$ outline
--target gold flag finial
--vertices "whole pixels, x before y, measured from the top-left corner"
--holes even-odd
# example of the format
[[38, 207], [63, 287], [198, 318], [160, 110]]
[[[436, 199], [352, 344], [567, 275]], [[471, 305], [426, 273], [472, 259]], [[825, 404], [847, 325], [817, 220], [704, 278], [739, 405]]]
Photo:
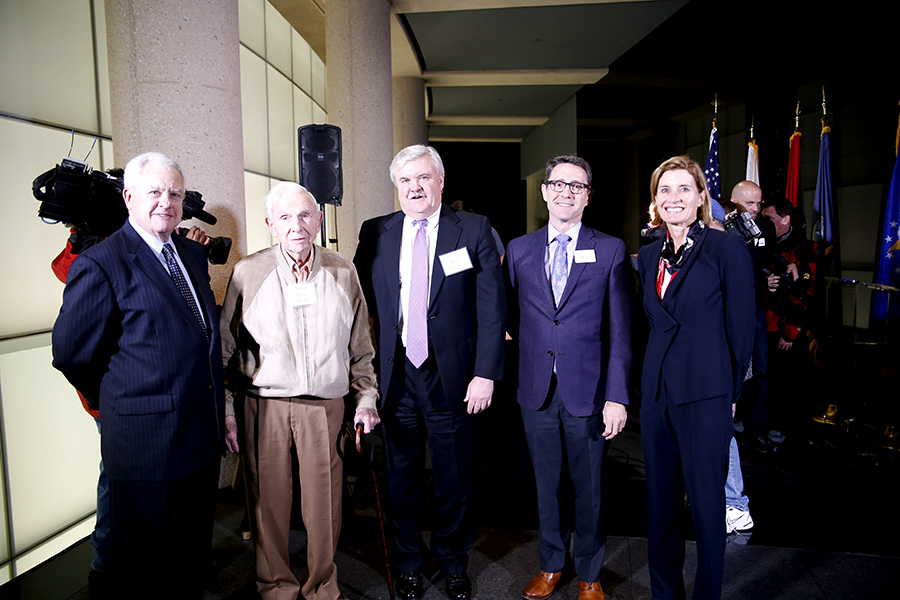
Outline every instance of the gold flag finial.
[[800, 102], [798, 101], [796, 106], [795, 115], [795, 130], [799, 131], [800, 106]]
[[751, 122], [750, 131], [751, 141], [754, 141], [755, 137], [754, 136], [754, 128], [755, 116], [751, 114]]
[[713, 107], [714, 105], [714, 109], [713, 128], [717, 127], [717, 118], [718, 104], [717, 93], [715, 93], [714, 96]]

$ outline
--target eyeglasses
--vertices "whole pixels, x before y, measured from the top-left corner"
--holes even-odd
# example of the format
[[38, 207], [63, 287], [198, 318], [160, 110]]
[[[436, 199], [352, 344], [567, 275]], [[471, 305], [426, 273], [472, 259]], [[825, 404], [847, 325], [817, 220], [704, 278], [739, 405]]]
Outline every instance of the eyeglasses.
[[580, 195], [591, 189], [591, 186], [578, 182], [568, 182], [560, 180], [552, 180], [545, 183], [553, 192], [559, 193], [564, 191], [567, 185], [573, 195]]

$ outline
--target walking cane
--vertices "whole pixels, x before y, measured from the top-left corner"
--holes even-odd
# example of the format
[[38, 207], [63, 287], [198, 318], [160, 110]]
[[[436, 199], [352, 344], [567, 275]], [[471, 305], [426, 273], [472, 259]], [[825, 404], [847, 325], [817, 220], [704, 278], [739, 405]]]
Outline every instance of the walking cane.
[[[369, 460], [369, 465], [373, 483], [376, 503], [376, 513], [380, 528], [385, 560], [385, 566], [389, 590], [390, 600], [395, 600], [392, 579], [392, 573], [389, 558], [389, 551], [386, 538], [385, 528], [380, 500], [376, 473], [373, 463]], [[356, 423], [356, 448], [361, 458], [363, 457], [362, 442], [362, 437], [365, 426], [361, 423]]]

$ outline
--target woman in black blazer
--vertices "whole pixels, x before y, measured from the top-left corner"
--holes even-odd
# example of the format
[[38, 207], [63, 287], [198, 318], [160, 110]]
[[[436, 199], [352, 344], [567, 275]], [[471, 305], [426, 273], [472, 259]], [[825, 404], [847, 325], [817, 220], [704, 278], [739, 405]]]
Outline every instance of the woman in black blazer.
[[721, 597], [726, 532], [724, 489], [730, 439], [733, 434], [732, 409], [749, 362], [753, 339], [755, 306], [751, 257], [740, 237], [709, 229], [711, 206], [702, 167], [684, 155], [666, 160], [654, 171], [651, 181], [651, 225], [662, 226], [660, 238], [641, 249], [637, 258], [643, 290], [643, 305], [651, 327], [642, 376], [642, 405], [640, 413], [648, 493], [648, 542], [652, 597], [657, 600], [685, 597], [683, 572], [684, 557], [683, 502], [686, 492], [697, 540], [698, 565], [692, 598], [717, 600]]

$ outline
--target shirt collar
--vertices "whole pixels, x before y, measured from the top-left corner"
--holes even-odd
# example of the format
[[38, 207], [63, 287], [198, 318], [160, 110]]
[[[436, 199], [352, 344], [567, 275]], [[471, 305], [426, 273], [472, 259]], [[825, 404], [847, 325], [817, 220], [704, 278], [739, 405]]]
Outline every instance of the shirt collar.
[[[565, 232], [570, 238], [572, 242], [576, 242], [583, 222], [579, 221]], [[548, 234], [547, 245], [553, 242], [560, 233], [553, 225], [548, 222]]]
[[[427, 227], [428, 231], [434, 231], [437, 227], [439, 221], [441, 210], [440, 204], [433, 213], [426, 218], [428, 222]], [[415, 227], [414, 222], [420, 219], [414, 219], [404, 213], [404, 226], [412, 228]]]
[[138, 225], [130, 215], [127, 221], [140, 236], [153, 250], [161, 255], [164, 244], [169, 243], [174, 249], [174, 245], [172, 242], [171, 237], [165, 242], [148, 232]]
[[283, 246], [279, 243], [279, 250], [290, 272], [293, 274], [295, 282], [300, 282], [307, 281], [310, 277], [316, 251], [316, 244], [311, 244], [310, 252], [305, 262], [296, 260], [286, 252]]

